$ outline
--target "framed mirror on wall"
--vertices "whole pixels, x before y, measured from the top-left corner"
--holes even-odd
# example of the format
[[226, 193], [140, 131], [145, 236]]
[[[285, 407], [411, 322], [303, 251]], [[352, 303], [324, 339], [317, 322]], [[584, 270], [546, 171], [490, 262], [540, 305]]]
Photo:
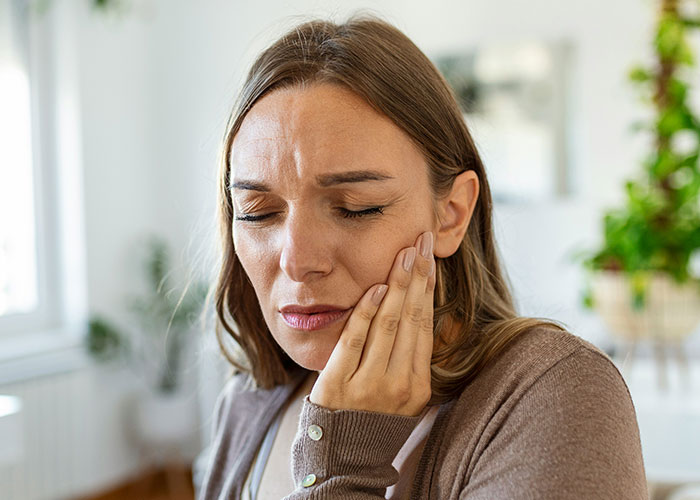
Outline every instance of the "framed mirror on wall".
[[570, 95], [569, 82], [573, 48], [571, 43], [565, 41], [549, 42], [536, 41], [513, 44], [499, 44], [440, 54], [432, 59], [455, 92], [467, 124], [485, 163], [495, 203], [529, 203], [565, 197], [573, 192], [569, 142], [570, 116], [568, 101]]

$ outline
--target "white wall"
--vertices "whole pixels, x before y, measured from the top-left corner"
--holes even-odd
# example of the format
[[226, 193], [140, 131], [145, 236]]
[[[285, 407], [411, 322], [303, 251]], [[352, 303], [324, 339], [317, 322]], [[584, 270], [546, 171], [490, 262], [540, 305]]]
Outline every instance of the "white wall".
[[339, 19], [361, 7], [375, 11], [403, 29], [428, 55], [502, 40], [567, 39], [575, 44], [571, 106], [572, 159], [577, 195], [573, 198], [527, 206], [497, 206], [496, 215], [501, 245], [523, 314], [549, 315], [566, 322], [575, 333], [595, 341], [604, 335], [600, 322], [577, 307], [581, 276], [578, 268], [563, 260], [564, 253], [580, 243], [589, 245], [598, 237], [599, 209], [621, 198], [621, 181], [636, 169], [640, 142], [627, 132], [629, 124], [637, 117], [636, 96], [624, 78], [630, 65], [646, 56], [652, 17], [650, 5], [637, 0], [574, 2], [539, 0], [532, 2], [475, 0], [434, 2], [429, 5], [414, 1], [358, 2], [296, 2], [274, 1], [257, 4], [218, 1], [197, 4], [183, 0], [157, 4], [150, 33], [153, 44], [154, 111], [153, 152], [161, 176], [168, 181], [158, 216], [161, 223], [183, 246], [191, 237], [192, 229], [210, 221], [214, 212], [215, 162], [223, 126], [238, 85], [254, 54], [275, 36], [306, 14], [333, 15]]
[[[212, 271], [212, 232], [214, 227], [216, 164], [219, 142], [237, 88], [255, 53], [274, 37], [305, 14], [333, 14], [340, 18], [361, 6], [374, 10], [399, 26], [430, 56], [444, 50], [504, 40], [569, 39], [575, 46], [571, 125], [577, 195], [570, 199], [525, 206], [497, 206], [496, 219], [500, 243], [522, 312], [564, 320], [574, 333], [597, 342], [605, 337], [600, 322], [577, 307], [581, 273], [563, 257], [576, 244], [593, 245], [598, 236], [599, 210], [621, 199], [621, 181], [637, 168], [642, 144], [627, 133], [628, 125], [639, 115], [634, 93], [624, 78], [630, 64], [647, 56], [652, 16], [650, 2], [635, 0], [568, 2], [557, 0], [471, 0], [423, 2], [413, 0], [324, 2], [271, 0], [266, 2], [162, 0], [132, 1], [130, 11], [120, 16], [103, 16], [91, 11], [80, 2], [77, 29], [81, 97], [86, 221], [88, 294], [90, 308], [126, 324], [123, 300], [138, 277], [133, 246], [143, 233], [154, 230], [168, 237], [184, 260], [195, 260], [204, 272]], [[111, 450], [105, 449], [105, 468], [112, 467], [114, 481], [128, 469], [123, 450], [110, 456]], [[199, 384], [205, 384], [205, 415], [218, 388], [216, 378], [209, 375]], [[101, 392], [73, 395], [101, 405]], [[104, 430], [113, 437], [121, 431], [115, 427]]]
[[[258, 50], [295, 22], [307, 15], [332, 15], [339, 19], [361, 7], [379, 13], [402, 28], [428, 55], [502, 40], [569, 39], [574, 45], [570, 126], [575, 197], [530, 205], [497, 205], [496, 220], [502, 248], [523, 314], [550, 315], [566, 322], [575, 333], [595, 341], [606, 335], [597, 319], [578, 308], [581, 274], [578, 267], [567, 262], [564, 255], [575, 247], [592, 247], [600, 236], [600, 210], [621, 201], [623, 180], [637, 171], [644, 140], [629, 133], [629, 125], [643, 113], [625, 76], [633, 63], [648, 58], [653, 15], [651, 2], [635, 0], [572, 2], [536, 0], [530, 2], [474, 0], [425, 2], [411, 1], [282, 1], [255, 2], [154, 0], [135, 3], [121, 19], [86, 14], [83, 20], [82, 78], [84, 101], [86, 189], [89, 286], [92, 310], [115, 311], [131, 282], [129, 248], [139, 234], [149, 229], [164, 232], [187, 260], [212, 257], [211, 234], [214, 229], [216, 161], [225, 121], [243, 75]], [[210, 259], [198, 262], [207, 271], [214, 269]]]
[[90, 307], [93, 312], [122, 313], [125, 293], [133, 291], [131, 283], [134, 277], [130, 250], [139, 236], [158, 227], [157, 213], [160, 200], [164, 198], [167, 187], [158, 185], [155, 171], [154, 124], [152, 88], [154, 75], [151, 69], [153, 60], [150, 21], [143, 16], [107, 17], [84, 7], [75, 10], [80, 19], [78, 24], [81, 104], [83, 128], [83, 152], [86, 217], [88, 286]]

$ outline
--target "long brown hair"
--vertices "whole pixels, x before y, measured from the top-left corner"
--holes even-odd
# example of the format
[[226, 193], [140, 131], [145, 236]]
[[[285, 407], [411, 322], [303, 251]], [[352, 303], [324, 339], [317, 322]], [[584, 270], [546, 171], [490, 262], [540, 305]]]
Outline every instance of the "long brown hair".
[[451, 90], [430, 60], [400, 31], [388, 23], [371, 16], [356, 16], [341, 24], [320, 20], [305, 22], [288, 32], [260, 54], [250, 70], [237, 103], [229, 119], [222, 147], [218, 191], [222, 263], [215, 294], [218, 340], [224, 354], [237, 370], [249, 373], [260, 388], [269, 388], [288, 382], [291, 371], [297, 366], [274, 340], [265, 322], [252, 285], [236, 255], [232, 235], [233, 210], [230, 192], [230, 157], [233, 140], [249, 110], [264, 95], [276, 89], [318, 83], [342, 84], [361, 96], [375, 109], [388, 117], [410, 137], [420, 149], [428, 163], [430, 187], [436, 201], [448, 194], [457, 175], [467, 170], [475, 170], [479, 181], [479, 196], [465, 236], [458, 250], [449, 257], [436, 259], [436, 290], [434, 300], [434, 325], [435, 345], [432, 370], [432, 404], [452, 399], [515, 337], [536, 326], [562, 327], [550, 320], [518, 317], [499, 263], [492, 227], [492, 198], [482, 162]]

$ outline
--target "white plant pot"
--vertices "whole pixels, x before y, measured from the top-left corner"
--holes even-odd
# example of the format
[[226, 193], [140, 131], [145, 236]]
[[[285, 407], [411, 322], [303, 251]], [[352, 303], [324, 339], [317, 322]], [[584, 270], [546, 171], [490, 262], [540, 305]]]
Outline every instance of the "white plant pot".
[[636, 311], [632, 306], [632, 295], [629, 283], [625, 275], [618, 272], [602, 271], [594, 274], [591, 282], [594, 308], [612, 333], [628, 341], [635, 341], [643, 339], [653, 339], [668, 342], [678, 342], [683, 340], [700, 325], [700, 288], [696, 282], [689, 282], [679, 287], [668, 275], [659, 273], [652, 276], [646, 293], [645, 308]]
[[154, 446], [164, 447], [182, 446], [188, 442], [197, 431], [197, 411], [196, 402], [192, 395], [179, 392], [167, 393], [144, 392], [137, 402], [137, 430], [141, 440]]

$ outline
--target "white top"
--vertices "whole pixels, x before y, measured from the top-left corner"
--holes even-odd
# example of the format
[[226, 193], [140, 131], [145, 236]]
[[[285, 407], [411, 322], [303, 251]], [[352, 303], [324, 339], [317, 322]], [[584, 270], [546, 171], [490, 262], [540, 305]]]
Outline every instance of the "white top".
[[270, 452], [281, 423], [283, 413], [281, 410], [278, 415], [269, 428], [263, 441], [249, 470], [248, 475], [243, 485], [241, 496], [241, 500], [256, 500], [264, 470], [268, 460]]
[[[384, 498], [392, 500], [404, 500], [410, 498], [410, 493], [413, 477], [425, 444], [437, 414], [439, 406], [432, 406], [424, 409], [420, 420], [395, 458], [392, 464], [399, 473], [399, 481], [394, 485], [388, 487]], [[257, 494], [266, 464], [283, 416], [281, 411], [269, 428], [248, 473], [242, 489], [241, 500], [257, 500]]]

